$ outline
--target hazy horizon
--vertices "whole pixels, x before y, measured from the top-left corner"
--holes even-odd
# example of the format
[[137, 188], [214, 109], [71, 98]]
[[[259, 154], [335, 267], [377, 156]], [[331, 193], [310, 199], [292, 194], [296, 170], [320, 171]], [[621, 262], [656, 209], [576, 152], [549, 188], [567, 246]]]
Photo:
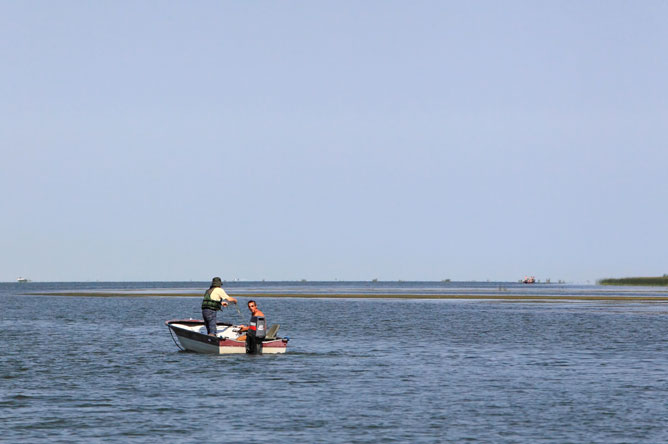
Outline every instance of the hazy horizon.
[[[520, 283], [522, 279], [508, 280], [491, 280], [487, 279], [469, 280], [454, 280], [450, 279], [432, 280], [415, 280], [393, 279], [384, 280], [380, 279], [347, 280], [341, 279], [310, 280], [306, 279], [253, 279], [231, 278], [229, 279], [223, 279], [223, 284], [227, 284], [237, 282], [244, 282], [249, 283], [258, 282], [305, 283], [316, 283], [320, 282], [331, 283], [337, 282], [344, 283], [364, 282], [369, 283], [413, 283], [417, 282], [434, 283]], [[57, 280], [44, 281], [27, 278], [29, 282], [19, 282], [19, 284], [32, 283], [162, 283], [208, 283], [211, 279], [160, 280], [83, 280], [79, 281]], [[541, 284], [571, 285], [596, 284], [598, 280], [578, 282], [574, 281], [553, 280], [549, 278], [541, 279], [536, 278], [536, 283]], [[0, 283], [17, 283], [16, 279], [12, 281], [0, 281]]]

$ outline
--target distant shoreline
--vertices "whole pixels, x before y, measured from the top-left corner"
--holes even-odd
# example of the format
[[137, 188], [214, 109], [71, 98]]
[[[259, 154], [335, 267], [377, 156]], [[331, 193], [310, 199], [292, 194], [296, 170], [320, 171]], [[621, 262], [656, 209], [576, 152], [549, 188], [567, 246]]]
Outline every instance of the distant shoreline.
[[[283, 293], [238, 293], [228, 292], [231, 296], [245, 298], [300, 298], [323, 299], [391, 299], [460, 300], [538, 301], [546, 302], [553, 301], [619, 301], [642, 302], [668, 302], [668, 296], [649, 297], [641, 296], [611, 296], [565, 295], [561, 296], [541, 295], [464, 295], [442, 294], [325, 294]], [[78, 297], [99, 297], [103, 298], [118, 297], [131, 297], [135, 298], [150, 297], [201, 297], [201, 293], [172, 293], [144, 292], [140, 293], [118, 292], [31, 292], [24, 295], [53, 296]]]
[[618, 278], [609, 278], [603, 279], [598, 282], [601, 285], [633, 286], [668, 286], [668, 275], [665, 275], [661, 277], [640, 277]]

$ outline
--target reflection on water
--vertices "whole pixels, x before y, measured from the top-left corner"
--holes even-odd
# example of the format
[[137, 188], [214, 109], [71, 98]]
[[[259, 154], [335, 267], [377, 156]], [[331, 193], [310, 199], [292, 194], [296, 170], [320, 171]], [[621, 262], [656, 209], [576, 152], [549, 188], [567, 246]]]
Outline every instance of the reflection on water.
[[[541, 442], [668, 442], [664, 420], [668, 415], [667, 304], [592, 302], [550, 303], [432, 300], [394, 300], [260, 299], [260, 307], [272, 322], [281, 323], [281, 334], [292, 338], [286, 356], [213, 356], [179, 352], [169, 336], [164, 319], [200, 316], [198, 301], [192, 298], [97, 298], [20, 295], [17, 284], [0, 285], [0, 351], [0, 420], [6, 442], [67, 442], [78, 441], [133, 442], [225, 440], [233, 442], [429, 442], [460, 441], [532, 443]], [[114, 288], [113, 284], [37, 284], [49, 289]], [[234, 309], [222, 314], [225, 320], [239, 320]], [[152, 288], [169, 288], [174, 283], [154, 283]], [[334, 285], [319, 291], [341, 291]]]

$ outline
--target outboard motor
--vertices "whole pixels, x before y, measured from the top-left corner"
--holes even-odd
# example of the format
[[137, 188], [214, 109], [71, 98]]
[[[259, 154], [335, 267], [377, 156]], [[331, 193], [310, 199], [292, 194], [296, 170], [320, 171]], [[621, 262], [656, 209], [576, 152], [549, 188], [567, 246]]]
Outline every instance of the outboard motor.
[[246, 337], [246, 354], [262, 354], [262, 342], [266, 335], [266, 321], [264, 317], [260, 316], [251, 316], [249, 328]]

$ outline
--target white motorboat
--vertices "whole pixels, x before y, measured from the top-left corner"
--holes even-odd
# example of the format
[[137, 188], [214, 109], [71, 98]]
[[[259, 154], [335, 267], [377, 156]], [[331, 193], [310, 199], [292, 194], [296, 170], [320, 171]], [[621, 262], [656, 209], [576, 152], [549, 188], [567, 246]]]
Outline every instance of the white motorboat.
[[30, 280], [28, 278], [21, 277], [17, 278], [17, 280], [18, 283], [23, 283], [30, 282]]
[[[169, 320], [165, 322], [172, 335], [172, 339], [177, 338], [174, 342], [183, 350], [201, 353], [222, 354], [241, 354], [250, 353], [247, 341], [239, 330], [240, 326], [226, 323], [218, 322], [216, 336], [208, 335], [204, 321], [190, 319], [186, 320]], [[260, 353], [267, 354], [285, 353], [289, 339], [275, 336], [280, 325], [276, 324], [268, 328], [265, 337], [261, 341]]]

